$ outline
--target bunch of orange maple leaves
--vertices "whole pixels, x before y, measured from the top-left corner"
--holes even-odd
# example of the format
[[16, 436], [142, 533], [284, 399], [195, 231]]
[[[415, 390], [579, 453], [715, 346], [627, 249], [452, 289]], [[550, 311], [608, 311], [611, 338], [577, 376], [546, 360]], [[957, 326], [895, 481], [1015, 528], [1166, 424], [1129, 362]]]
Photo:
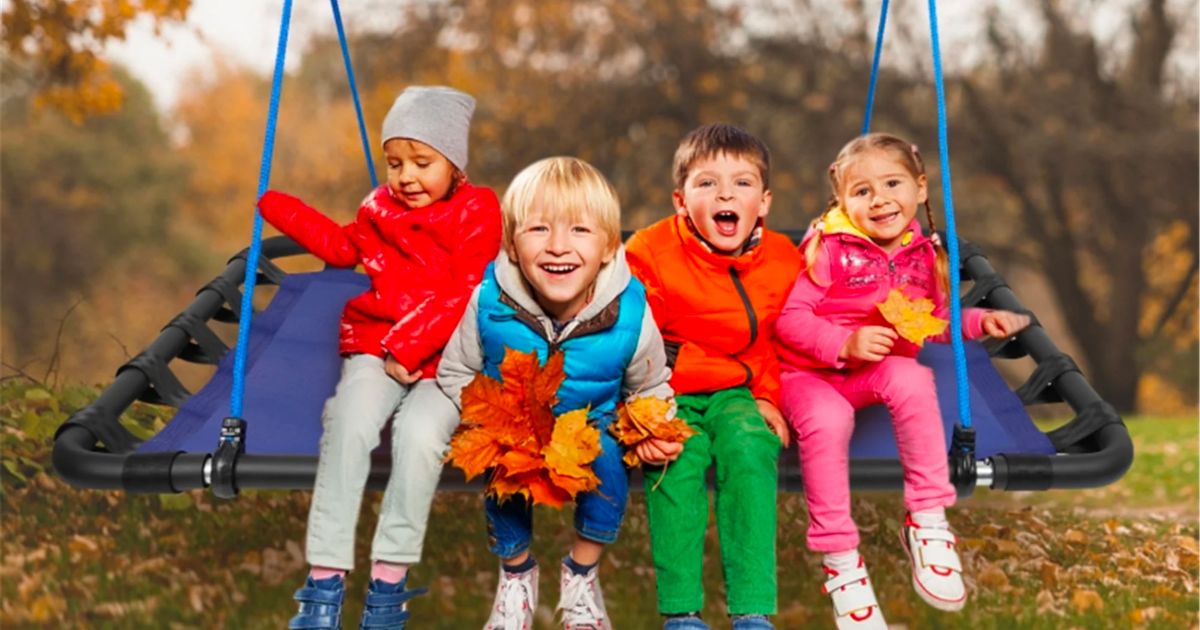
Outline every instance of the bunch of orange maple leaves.
[[[501, 364], [499, 381], [480, 372], [462, 392], [462, 425], [452, 440], [447, 460], [462, 469], [469, 480], [491, 469], [487, 492], [501, 501], [519, 494], [531, 499], [533, 503], [560, 507], [579, 493], [595, 489], [600, 484], [590, 465], [600, 453], [600, 431], [588, 422], [588, 407], [572, 410], [556, 416], [552, 410], [558, 401], [556, 392], [565, 379], [564, 356], [561, 352], [551, 354], [543, 367], [534, 352], [525, 353], [508, 349]], [[636, 466], [639, 462], [631, 447], [647, 437], [683, 442], [695, 432], [681, 420], [667, 418], [671, 403], [652, 397], [637, 398], [620, 408], [609, 430], [627, 450], [623, 460], [628, 466]]]

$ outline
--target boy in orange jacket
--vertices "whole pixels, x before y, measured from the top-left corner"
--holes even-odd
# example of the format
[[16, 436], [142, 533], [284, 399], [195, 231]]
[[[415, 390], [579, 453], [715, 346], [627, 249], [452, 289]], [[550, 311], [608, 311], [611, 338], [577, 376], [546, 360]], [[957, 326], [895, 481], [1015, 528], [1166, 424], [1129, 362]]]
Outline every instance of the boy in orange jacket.
[[703, 606], [702, 566], [705, 531], [708, 523], [707, 468], [716, 464], [715, 509], [729, 609], [734, 630], [772, 628], [767, 616], [776, 612], [776, 506], [778, 453], [788, 442], [788, 428], [778, 409], [780, 389], [779, 364], [772, 345], [773, 327], [802, 264], [800, 254], [785, 235], [764, 229], [763, 221], [770, 209], [769, 151], [761, 141], [738, 127], [720, 124], [701, 127], [687, 134], [676, 151], [673, 168], [675, 214], [637, 232], [627, 244], [627, 258], [634, 273], [646, 286], [648, 301], [663, 336], [673, 373], [670, 383], [677, 394], [678, 415], [699, 432], [685, 443], [681, 456], [667, 468], [647, 471], [645, 484], [660, 613], [666, 617], [664, 629], [707, 629], [699, 614]]

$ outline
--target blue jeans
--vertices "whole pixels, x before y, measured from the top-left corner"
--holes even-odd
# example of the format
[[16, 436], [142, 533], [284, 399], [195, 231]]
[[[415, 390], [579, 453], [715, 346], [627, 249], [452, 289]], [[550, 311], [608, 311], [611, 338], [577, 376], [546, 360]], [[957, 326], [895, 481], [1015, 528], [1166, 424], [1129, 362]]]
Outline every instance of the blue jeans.
[[[595, 490], [577, 495], [574, 519], [576, 530], [581, 537], [595, 542], [607, 544], [615, 541], [623, 518], [628, 496], [628, 471], [622, 462], [623, 450], [610, 433], [602, 429], [600, 438], [601, 452], [592, 463], [592, 469], [599, 479], [599, 485]], [[489, 549], [501, 558], [511, 558], [528, 549], [532, 535], [532, 505], [523, 495], [517, 495], [500, 502], [490, 496], [485, 496], [485, 510], [488, 523]]]

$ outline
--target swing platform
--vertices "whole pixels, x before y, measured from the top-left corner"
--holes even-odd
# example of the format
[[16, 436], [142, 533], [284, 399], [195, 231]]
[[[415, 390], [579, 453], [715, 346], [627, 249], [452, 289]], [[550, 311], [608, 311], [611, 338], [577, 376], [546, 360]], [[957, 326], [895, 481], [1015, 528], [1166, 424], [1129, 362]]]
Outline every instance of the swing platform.
[[[278, 287], [268, 307], [253, 316], [246, 357], [245, 439], [240, 449], [216, 448], [228, 408], [234, 355], [211, 327], [214, 321], [236, 326], [248, 252], [237, 254], [218, 277], [201, 289], [190, 305], [171, 321], [148, 347], [118, 370], [114, 382], [91, 404], [73, 414], [55, 433], [53, 468], [73, 487], [152, 493], [172, 493], [211, 487], [218, 496], [235, 496], [239, 489], [311, 489], [315, 479], [322, 407], [338, 381], [341, 360], [337, 353], [337, 324], [345, 301], [367, 289], [367, 277], [354, 271], [333, 269], [310, 273], [287, 274], [271, 261], [307, 253], [298, 244], [283, 236], [263, 240], [257, 282]], [[1133, 446], [1119, 413], [1095, 392], [1072, 359], [1058, 349], [1034, 317], [1034, 323], [1011, 340], [966, 344], [974, 435], [958, 435], [954, 359], [949, 345], [928, 344], [918, 359], [935, 371], [953, 482], [964, 497], [980, 486], [1003, 491], [1098, 487], [1117, 481], [1132, 464]], [[887, 410], [877, 405], [859, 412], [851, 450], [851, 483], [855, 489], [901, 489], [904, 481]], [[1029, 312], [977, 247], [965, 242], [960, 255], [962, 280], [973, 283], [962, 304]], [[171, 421], [148, 441], [140, 441], [121, 424], [120, 415], [137, 400], [178, 409]], [[1066, 402], [1076, 414], [1071, 421], [1047, 433], [1038, 429], [1026, 411], [1027, 405]], [[169, 366], [177, 360], [217, 366], [214, 376], [194, 395], [182, 385]], [[1037, 365], [1024, 384], [1012, 391], [992, 363], [1029, 356]], [[382, 490], [390, 473], [389, 436], [385, 434], [373, 457], [368, 487]], [[803, 491], [794, 450], [781, 454], [780, 489]], [[481, 489], [481, 483], [467, 484], [459, 470], [447, 465], [440, 485], [444, 490]]]

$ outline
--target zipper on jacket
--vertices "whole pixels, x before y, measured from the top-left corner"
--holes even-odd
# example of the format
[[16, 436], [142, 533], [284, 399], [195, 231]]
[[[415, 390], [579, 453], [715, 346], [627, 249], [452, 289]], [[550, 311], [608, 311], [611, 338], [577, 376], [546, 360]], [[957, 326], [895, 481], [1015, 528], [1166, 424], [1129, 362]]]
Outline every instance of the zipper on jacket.
[[750, 328], [750, 338], [748, 344], [738, 352], [743, 352], [750, 348], [757, 339], [758, 331], [758, 320], [752, 303], [736, 269], [731, 266], [729, 270], [733, 283], [742, 301], [748, 316]]

